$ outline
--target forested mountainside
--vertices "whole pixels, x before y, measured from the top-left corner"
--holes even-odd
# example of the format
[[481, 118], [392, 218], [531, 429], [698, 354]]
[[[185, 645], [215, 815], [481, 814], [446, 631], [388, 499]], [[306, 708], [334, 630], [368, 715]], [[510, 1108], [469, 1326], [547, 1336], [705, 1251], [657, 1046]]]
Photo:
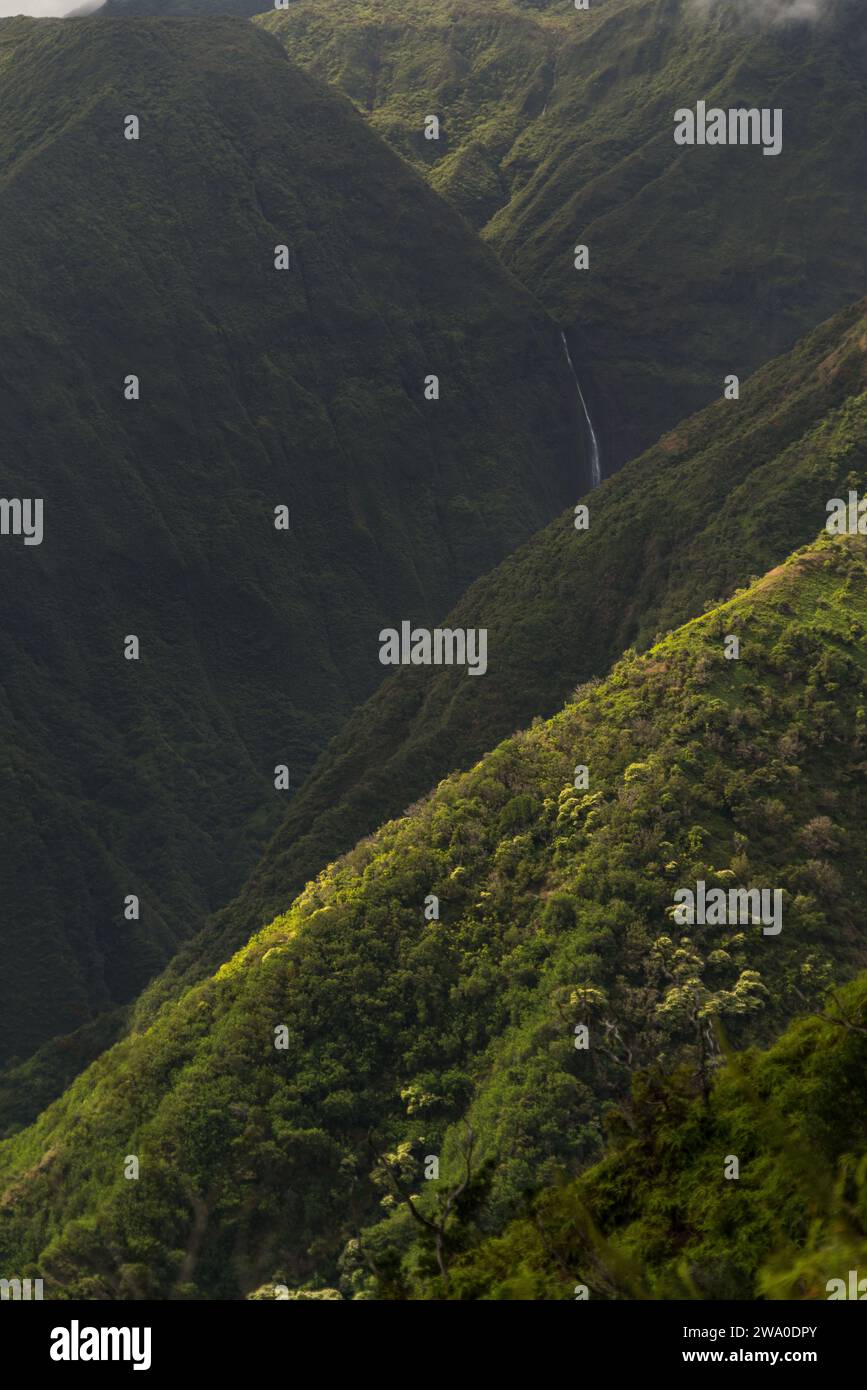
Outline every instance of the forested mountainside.
[[[867, 281], [867, 148], [855, 134], [867, 124], [867, 37], [862, 0], [825, 0], [819, 21], [763, 22], [756, 0], [594, 0], [586, 11], [566, 0], [294, 0], [253, 20], [281, 37], [293, 59], [344, 90], [371, 124], [475, 224], [506, 263], [565, 328], [602, 445], [603, 467], [609, 472], [719, 394], [726, 375], [747, 376], [863, 292]], [[761, 148], [685, 148], [674, 143], [674, 112], [701, 102], [725, 108], [743, 106], [783, 111], [780, 155], [764, 158]], [[576, 245], [589, 248], [589, 270], [574, 269]], [[430, 115], [440, 120], [438, 138], [425, 138]]]
[[277, 40], [240, 19], [127, 20], [0, 21], [0, 356], [5, 489], [42, 506], [39, 536], [6, 535], [0, 548], [3, 853], [0, 857], [0, 1059], [20, 1056], [134, 995], [201, 918], [235, 893], [320, 748], [382, 676], [377, 633], [388, 621], [435, 621], [474, 580], [586, 488], [579, 403], [557, 329], [449, 206], [367, 127], [348, 101], [292, 65]]
[[414, 1261], [386, 1246], [372, 1257], [380, 1276], [356, 1257], [353, 1281], [381, 1298], [405, 1297], [548, 1301], [579, 1298], [726, 1299], [863, 1299], [857, 1271], [863, 1271], [867, 1251], [867, 979], [864, 975], [834, 994], [825, 1015], [799, 1019], [770, 1049], [731, 1056], [705, 1100], [697, 1097], [688, 1072], [638, 1077], [627, 1108], [609, 1117], [610, 1154], [572, 1183], [551, 1184], [500, 1236], [483, 1235], [468, 1201], [451, 1226], [452, 1257], [444, 1280], [434, 1268], [429, 1247]]
[[[165, 1006], [150, 1028], [107, 1051], [31, 1128], [0, 1144], [0, 1263], [24, 1274], [37, 1268], [49, 1297], [239, 1297], [271, 1280], [359, 1294], [381, 1251], [391, 1272], [418, 1232], [407, 1198], [440, 1234], [440, 1259], [449, 1274], [449, 1216], [438, 1216], [468, 1172], [476, 1225], [495, 1233], [518, 1214], [526, 1192], [602, 1156], [605, 1114], [627, 1096], [633, 1070], [689, 1068], [694, 1086], [707, 1093], [718, 1053], [703, 1023], [711, 1013], [723, 1022], [733, 1045], [769, 1041], [797, 1014], [818, 1006], [828, 984], [867, 967], [863, 929], [867, 641], [867, 539], [824, 534], [756, 583], [581, 689], [560, 714], [507, 740], [328, 869], [214, 976]], [[747, 916], [685, 929], [675, 906], [700, 885], [701, 892], [742, 895]]]
[[763, 369], [745, 384], [739, 401], [722, 401], [681, 425], [589, 497], [589, 529], [577, 531], [571, 509], [471, 589], [447, 618], [447, 626], [488, 629], [489, 663], [484, 679], [470, 681], [459, 670], [401, 668], [348, 720], [290, 806], [287, 816], [240, 896], [188, 942], [136, 1005], [139, 1021], [149, 1020], [158, 1002], [217, 968], [257, 930], [276, 915], [318, 870], [426, 792], [452, 770], [468, 766], [496, 742], [539, 716], [552, 715], [578, 683], [605, 673], [625, 648], [645, 648], [656, 635], [696, 615], [810, 540], [824, 521], [827, 500], [854, 486], [864, 492], [867, 475], [867, 300], [817, 329], [792, 353]]

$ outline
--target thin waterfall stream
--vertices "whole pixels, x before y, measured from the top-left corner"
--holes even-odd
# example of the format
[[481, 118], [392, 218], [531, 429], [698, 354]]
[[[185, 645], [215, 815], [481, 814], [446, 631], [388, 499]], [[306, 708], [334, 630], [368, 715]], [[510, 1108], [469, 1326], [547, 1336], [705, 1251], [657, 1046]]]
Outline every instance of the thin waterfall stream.
[[589, 431], [590, 445], [591, 487], [596, 488], [602, 481], [600, 452], [598, 440], [572, 359], [565, 332], [561, 331], [561, 338], [566, 356], [577, 390]]

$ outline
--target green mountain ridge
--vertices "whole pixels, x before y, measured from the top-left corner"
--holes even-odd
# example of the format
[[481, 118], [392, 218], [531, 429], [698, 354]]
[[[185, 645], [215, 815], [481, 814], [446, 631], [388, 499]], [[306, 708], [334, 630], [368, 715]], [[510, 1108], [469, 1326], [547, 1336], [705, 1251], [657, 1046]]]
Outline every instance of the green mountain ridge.
[[467, 767], [495, 742], [539, 717], [552, 715], [579, 683], [604, 674], [627, 647], [647, 647], [656, 634], [685, 621], [809, 541], [823, 522], [826, 501], [867, 478], [867, 301], [862, 301], [814, 332], [792, 353], [764, 368], [746, 383], [739, 402], [721, 402], [681, 425], [590, 496], [590, 530], [576, 533], [571, 510], [473, 586], [446, 619], [447, 626], [489, 629], [489, 668], [483, 679], [468, 680], [455, 671], [403, 669], [391, 676], [348, 721], [290, 804], [286, 817], [242, 893], [187, 943], [137, 1003], [133, 1014], [141, 1027], [162, 1001], [219, 967], [250, 935], [278, 914], [318, 871], [457, 768]]
[[[867, 122], [867, 52], [861, 0], [828, 0], [819, 23], [760, 24], [753, 4], [721, 3], [708, 12], [691, 0], [608, 0], [577, 12], [569, 0], [519, 4], [506, 0], [370, 0], [299, 0], [253, 21], [281, 37], [293, 59], [343, 90], [376, 129], [475, 224], [509, 267], [566, 330], [600, 440], [606, 473], [649, 446], [667, 429], [720, 395], [727, 375], [748, 376], [867, 289], [867, 152], [853, 134]], [[697, 103], [783, 109], [785, 142], [779, 158], [764, 158], [759, 149], [681, 149], [673, 143], [674, 111]], [[590, 271], [573, 269], [573, 247], [590, 247]], [[440, 140], [424, 138], [428, 115], [441, 119]]]
[[[296, 788], [329, 737], [381, 678], [377, 632], [395, 618], [434, 622], [472, 581], [557, 513], [583, 486], [579, 409], [556, 327], [448, 206], [368, 129], [346, 100], [292, 66], [274, 38], [239, 19], [133, 20], [0, 21], [0, 391], [6, 495], [44, 498], [44, 542], [30, 547], [13, 535], [0, 539], [0, 581], [9, 596], [0, 633], [4, 844], [1, 858], [0, 1061], [20, 1057], [134, 996], [196, 924], [237, 891], [285, 809], [275, 768]], [[424, 400], [427, 374], [440, 376], [441, 399]], [[125, 898], [140, 898], [140, 921], [124, 920]], [[140, 640], [140, 661], [123, 659], [129, 634]], [[139, 141], [123, 138], [129, 114], [141, 120]], [[140, 378], [140, 400], [124, 399], [129, 373]], [[276, 506], [289, 507], [288, 531], [275, 530]], [[289, 271], [275, 269], [276, 247], [288, 245]]]
[[[734, 1045], [767, 1041], [822, 994], [827, 979], [851, 976], [867, 964], [863, 931], [867, 646], [867, 542], [823, 536], [734, 598], [664, 638], [642, 658], [628, 652], [605, 681], [585, 685], [559, 715], [506, 741], [326, 871], [216, 974], [162, 1009], [151, 1026], [107, 1052], [28, 1130], [0, 1144], [0, 1267], [45, 1278], [48, 1297], [240, 1297], [273, 1279], [366, 1297], [370, 1268], [432, 1270], [404, 1196], [436, 1224], [439, 1191], [454, 1190], [470, 1150], [475, 1224], [491, 1233], [504, 1229], [530, 1191], [562, 1171], [578, 1173], [603, 1153], [605, 1112], [626, 1098], [632, 1071], [659, 1063], [702, 1080], [714, 1060], [696, 1010], [709, 1006], [724, 1020]], [[757, 924], [678, 931], [671, 916], [676, 888], [698, 883], [781, 893], [783, 930], [766, 936]], [[608, 1042], [579, 1052], [573, 1035], [587, 1020]], [[440, 1157], [440, 1179], [423, 1183], [424, 1155]], [[589, 790], [572, 785], [576, 762], [590, 769]], [[731, 634], [741, 641], [738, 661], [724, 655]], [[141, 1164], [138, 1179], [123, 1176], [132, 1156]], [[434, 894], [440, 916], [424, 915]]]

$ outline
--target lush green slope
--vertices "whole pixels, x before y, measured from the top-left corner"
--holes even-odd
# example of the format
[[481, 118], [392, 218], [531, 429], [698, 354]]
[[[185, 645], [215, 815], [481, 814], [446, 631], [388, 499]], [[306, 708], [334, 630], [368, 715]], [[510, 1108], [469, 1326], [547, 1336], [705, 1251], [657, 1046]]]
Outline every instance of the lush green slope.
[[403, 669], [388, 680], [347, 723], [290, 805], [286, 818], [243, 893], [184, 947], [140, 1003], [140, 1018], [148, 1018], [156, 1002], [217, 967], [331, 860], [425, 792], [452, 769], [467, 766], [496, 740], [559, 707], [578, 683], [603, 673], [627, 646], [645, 647], [656, 634], [684, 621], [808, 541], [822, 523], [827, 499], [852, 485], [864, 490], [867, 476], [867, 311], [866, 301], [825, 324], [795, 350], [746, 382], [740, 402], [722, 402], [685, 423], [592, 494], [589, 531], [576, 532], [571, 511], [472, 588], [448, 619], [450, 625], [489, 628], [489, 667], [484, 679], [469, 681], [451, 671]]
[[[370, 1283], [375, 1296], [540, 1300], [574, 1299], [581, 1283], [590, 1298], [837, 1299], [850, 1296], [850, 1269], [862, 1277], [867, 1259], [867, 977], [837, 994], [826, 1016], [799, 1020], [766, 1053], [755, 1050], [733, 1057], [719, 1075], [706, 1104], [689, 1093], [684, 1077], [642, 1076], [627, 1113], [612, 1120], [613, 1152], [572, 1184], [551, 1187], [500, 1236], [481, 1241], [468, 1222], [462, 1234], [467, 1247], [451, 1265], [448, 1288], [441, 1280], [392, 1278]], [[739, 1159], [738, 1178], [724, 1176], [730, 1155]]]
[[[406, 819], [388, 824], [320, 878], [216, 975], [162, 1010], [152, 1027], [106, 1052], [32, 1128], [0, 1145], [0, 1268], [39, 1271], [53, 1295], [237, 1297], [277, 1274], [290, 1284], [343, 1278], [345, 1291], [365, 1292], [367, 1259], [413, 1243], [416, 1229], [405, 1197], [424, 1189], [416, 1207], [436, 1224], [436, 1195], [458, 1185], [472, 1131], [469, 1196], [487, 1227], [502, 1228], [527, 1190], [544, 1184], [559, 1166], [574, 1173], [601, 1154], [605, 1109], [627, 1093], [630, 1072], [660, 1058], [706, 1079], [713, 1060], [702, 1010], [721, 1015], [734, 1042], [768, 1039], [820, 992], [827, 975], [853, 973], [867, 963], [863, 926], [867, 649], [867, 541], [823, 537], [743, 593], [661, 641], [642, 659], [628, 653], [605, 682], [586, 685], [559, 716], [501, 744], [468, 773], [447, 780]], [[758, 925], [678, 931], [671, 918], [675, 890], [702, 881], [714, 886], [780, 891], [783, 930], [767, 936]], [[596, 1032], [589, 1051], [576, 1050], [574, 1033], [585, 1022]], [[425, 1154], [442, 1159], [438, 1182], [421, 1179]], [[572, 787], [576, 762], [589, 768], [589, 791]], [[383, 1183], [387, 1229], [364, 1230], [375, 1220]], [[740, 638], [739, 660], [723, 655], [732, 634]], [[138, 1178], [124, 1177], [131, 1155], [141, 1162]], [[439, 918], [424, 916], [432, 893], [439, 901]]]
[[[471, 581], [558, 512], [582, 487], [577, 400], [556, 329], [452, 210], [363, 124], [348, 102], [291, 66], [278, 42], [241, 20], [109, 20], [0, 22], [0, 399], [6, 496], [44, 498], [43, 544], [0, 536], [3, 851], [0, 855], [0, 1060], [32, 1048], [134, 994], [202, 915], [235, 893], [287, 800], [273, 785], [277, 765], [296, 787], [325, 741], [380, 679], [378, 631], [388, 622], [436, 620]], [[140, 896], [141, 921], [123, 920], [125, 895]], [[274, 269], [275, 246], [290, 246], [291, 270]], [[127, 634], [140, 638], [140, 661], [123, 659]], [[424, 399], [427, 374], [440, 376], [441, 399]], [[123, 138], [127, 115], [140, 117], [141, 140]], [[127, 374], [139, 376], [141, 400], [124, 399]], [[274, 529], [278, 505], [289, 507], [289, 530]]]
[[[575, 36], [577, 25], [595, 22], [595, 16], [570, 17], [564, 6], [530, 7], [503, 0], [493, 0], [483, 8], [469, 0], [411, 0], [398, 6], [397, 0], [353, 0], [336, 6], [317, 0], [299, 0], [287, 10], [271, 10], [257, 21], [281, 37], [294, 58], [346, 92], [375, 129], [421, 171], [480, 229], [509, 201], [522, 179], [510, 166], [510, 154], [538, 122], [554, 81], [558, 49]], [[425, 118], [433, 113], [442, 121], [438, 140], [425, 138]]]
[[[862, 0], [827, 0], [821, 23], [758, 25], [750, 0], [722, 0], [710, 13], [692, 0], [606, 0], [581, 13], [567, 0], [535, 4], [498, 0], [302, 0], [254, 21], [280, 35], [294, 59], [344, 89], [374, 125], [480, 228], [508, 265], [566, 327], [610, 469], [651, 443], [667, 428], [719, 395], [729, 372], [744, 377], [864, 291], [867, 281], [867, 152], [858, 133], [867, 127], [867, 57]], [[701, 100], [713, 105], [753, 105], [784, 110], [783, 154], [766, 159], [758, 148], [680, 148], [673, 143], [673, 111]], [[443, 122], [439, 141], [424, 139], [425, 118], [434, 113]], [[573, 247], [590, 247], [590, 272], [573, 269]]]

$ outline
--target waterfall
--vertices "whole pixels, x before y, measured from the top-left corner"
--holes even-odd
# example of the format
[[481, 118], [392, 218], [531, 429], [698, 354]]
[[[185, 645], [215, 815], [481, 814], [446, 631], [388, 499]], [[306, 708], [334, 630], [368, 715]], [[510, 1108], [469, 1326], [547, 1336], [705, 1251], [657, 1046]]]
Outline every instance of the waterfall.
[[581, 387], [571, 356], [565, 332], [561, 332], [561, 338], [569, 366], [573, 376], [588, 428], [590, 441], [591, 486], [594, 488], [600, 484], [602, 480], [599, 442], [583, 395]]

